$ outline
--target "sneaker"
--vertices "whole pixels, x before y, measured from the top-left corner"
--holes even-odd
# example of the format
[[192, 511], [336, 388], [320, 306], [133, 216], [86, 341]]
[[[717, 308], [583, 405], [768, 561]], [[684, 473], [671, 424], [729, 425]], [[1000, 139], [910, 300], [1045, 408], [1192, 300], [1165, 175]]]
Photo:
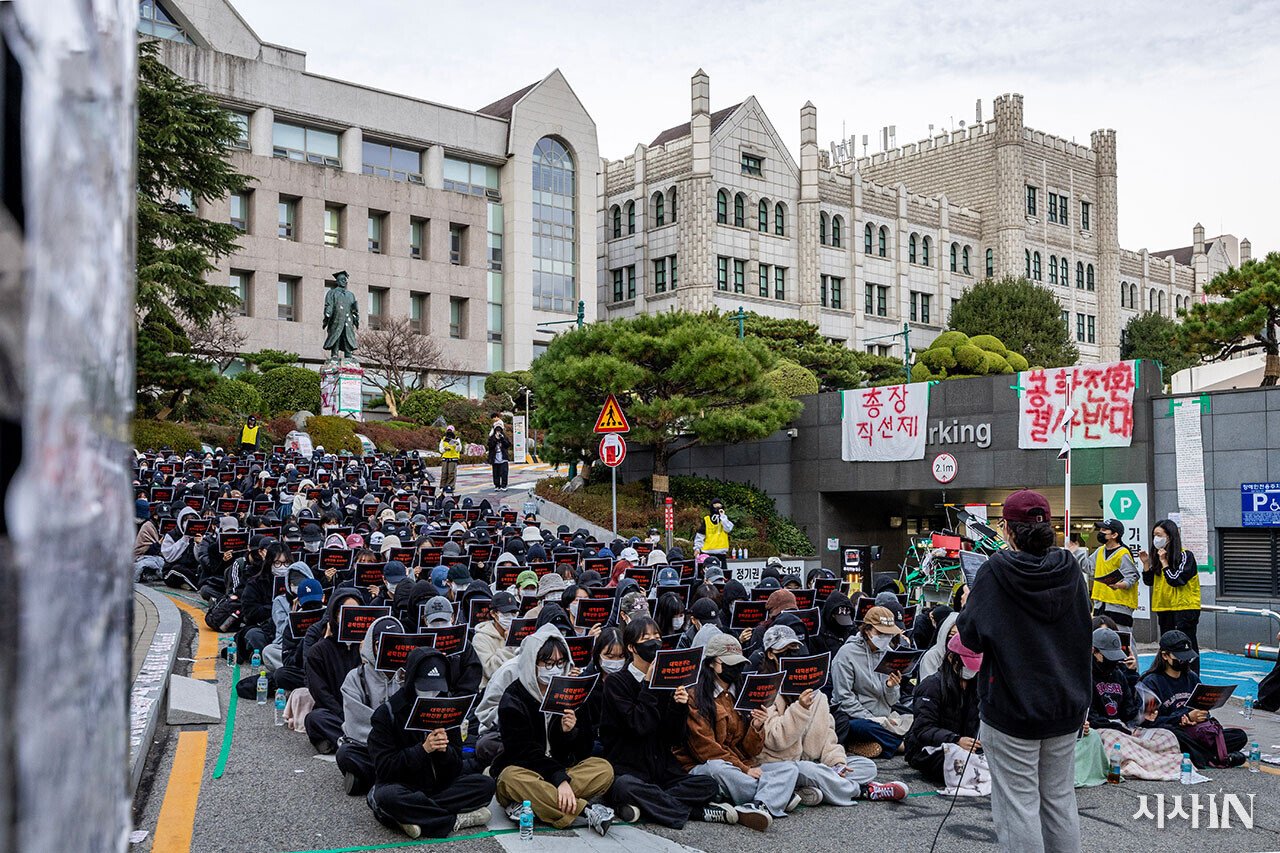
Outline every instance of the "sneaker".
[[759, 832], [764, 832], [772, 825], [773, 819], [770, 813], [762, 807], [756, 804], [734, 806], [738, 824]]
[[466, 829], [478, 827], [486, 827], [491, 817], [491, 810], [487, 807], [483, 807], [457, 815], [452, 832], [457, 833]]
[[811, 808], [817, 806], [822, 803], [823, 797], [822, 793], [818, 788], [811, 786], [803, 786], [795, 789], [795, 795], [800, 799], [800, 805]]
[[635, 804], [625, 804], [618, 806], [615, 810], [615, 815], [618, 820], [624, 823], [633, 824], [639, 822], [641, 815], [640, 810]]
[[787, 804], [784, 808], [784, 812], [789, 813], [794, 811], [802, 802], [802, 798], [798, 791], [792, 794], [792, 796]]
[[507, 817], [513, 822], [518, 824], [523, 805], [523, 801], [514, 801], [507, 805], [504, 810]]
[[319, 754], [326, 755], [334, 754], [337, 751], [335, 745], [330, 741], [326, 739], [313, 742], [314, 747]]
[[701, 821], [711, 823], [734, 824], [738, 822], [738, 812], [733, 806], [723, 803], [708, 803], [704, 808], [701, 817]]
[[899, 801], [904, 799], [909, 793], [909, 788], [904, 782], [896, 781], [883, 783], [873, 781], [865, 784], [863, 792], [864, 797], [869, 800], [882, 800]]
[[359, 782], [354, 773], [347, 772], [343, 774], [344, 780], [344, 789], [347, 794], [351, 796], [357, 795], [357, 790]]
[[1242, 752], [1236, 751], [1237, 752], [1232, 752], [1227, 755], [1226, 767], [1232, 768], [1241, 766], [1247, 761], [1246, 757]]
[[612, 808], [598, 804], [588, 804], [583, 813], [587, 820], [589, 827], [599, 835], [603, 837], [607, 834], [615, 816]]
[[420, 825], [413, 824], [401, 823], [399, 826], [400, 830], [407, 836], [412, 839], [416, 839], [420, 838], [422, 833]]

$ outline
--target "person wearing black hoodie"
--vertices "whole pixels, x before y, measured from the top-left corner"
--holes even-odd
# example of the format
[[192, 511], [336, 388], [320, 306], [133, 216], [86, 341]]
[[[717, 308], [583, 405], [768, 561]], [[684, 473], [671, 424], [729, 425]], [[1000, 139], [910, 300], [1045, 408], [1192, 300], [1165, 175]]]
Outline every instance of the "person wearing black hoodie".
[[367, 747], [374, 766], [374, 784], [367, 794], [367, 802], [379, 822], [398, 828], [411, 838], [441, 838], [463, 829], [486, 826], [491, 816], [488, 806], [495, 790], [495, 781], [481, 774], [463, 772], [460, 729], [438, 729], [427, 734], [405, 728], [416, 699], [446, 695], [451, 691], [443, 654], [433, 648], [419, 648], [411, 652], [405, 664], [402, 686], [372, 713]]
[[342, 685], [350, 671], [361, 663], [359, 644], [338, 642], [340, 610], [343, 605], [360, 605], [364, 603], [363, 594], [353, 588], [338, 588], [331, 596], [325, 621], [324, 637], [304, 652], [305, 681], [315, 705], [305, 718], [305, 726], [308, 736], [316, 750], [322, 754], [333, 754], [342, 734], [343, 716]]
[[[819, 631], [810, 637], [807, 644], [811, 655], [829, 652], [834, 656], [852, 633], [854, 622], [854, 611], [850, 597], [837, 590], [830, 593], [822, 605]], [[830, 684], [823, 689], [830, 695]]]
[[1029, 489], [1013, 493], [1004, 503], [1000, 525], [1012, 550], [995, 552], [980, 568], [957, 623], [962, 645], [984, 657], [978, 680], [980, 738], [992, 772], [992, 815], [1001, 847], [1007, 851], [1079, 851], [1080, 843], [1079, 819], [1074, 788], [1074, 745], [1090, 704], [1092, 680], [1092, 641], [1088, 594], [1077, 563], [1069, 552], [1056, 547], [1050, 505], [1045, 497]]

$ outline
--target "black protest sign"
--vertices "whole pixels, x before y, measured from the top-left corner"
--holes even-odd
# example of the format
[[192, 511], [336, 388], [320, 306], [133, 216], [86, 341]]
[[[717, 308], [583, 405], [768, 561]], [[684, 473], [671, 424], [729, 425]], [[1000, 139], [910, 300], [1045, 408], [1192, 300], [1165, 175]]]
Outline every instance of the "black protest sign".
[[599, 573], [603, 576], [607, 576], [611, 572], [612, 562], [610, 558], [606, 557], [594, 557], [586, 557], [583, 562], [584, 571], [595, 571]]
[[416, 648], [433, 646], [436, 638], [430, 634], [408, 634], [387, 632], [382, 634], [378, 641], [379, 647], [377, 651], [376, 670], [384, 672], [394, 672], [403, 667], [410, 653]]
[[350, 570], [354, 556], [354, 552], [344, 548], [321, 548], [319, 570], [323, 573], [333, 570], [340, 573], [344, 573]]
[[387, 559], [398, 561], [407, 567], [413, 567], [416, 553], [413, 548], [403, 547], [392, 547], [387, 550]]
[[816, 589], [796, 589], [791, 591], [796, 600], [797, 609], [807, 609], [815, 606], [817, 599], [817, 594]]
[[385, 562], [364, 562], [355, 564], [354, 584], [357, 588], [364, 589], [373, 586], [380, 586], [384, 583], [385, 577], [384, 572]]
[[661, 650], [673, 650], [677, 648], [679, 641], [683, 635], [683, 631], [661, 636]]
[[608, 622], [615, 602], [614, 598], [587, 598], [576, 601], [577, 613], [573, 623], [580, 628], [589, 628], [597, 624], [603, 624]]
[[249, 531], [245, 530], [224, 531], [218, 533], [218, 550], [222, 553], [230, 552], [237, 553], [248, 552]]
[[873, 670], [878, 673], [885, 674], [899, 673], [905, 676], [910, 674], [915, 668], [924, 652], [917, 649], [892, 649], [885, 652], [880, 662]]
[[798, 695], [807, 690], [819, 690], [827, 683], [832, 655], [828, 652], [823, 654], [801, 657], [787, 657], [780, 660], [780, 668], [786, 675], [781, 690], [782, 695]]
[[799, 619], [802, 623], [807, 635], [812, 636], [818, 634], [820, 623], [820, 610], [814, 606], [809, 608], [787, 611]]
[[503, 590], [513, 586], [519, 573], [525, 570], [523, 567], [515, 563], [505, 563], [496, 567], [495, 589]]
[[447, 730], [460, 727], [467, 716], [477, 696], [473, 695], [458, 697], [441, 697], [429, 698], [417, 697], [405, 725], [405, 730], [429, 732], [441, 729]]
[[599, 679], [598, 673], [588, 676], [554, 676], [548, 685], [540, 707], [543, 712], [560, 715], [567, 711], [575, 710], [586, 701]]
[[207, 533], [211, 525], [211, 520], [204, 518], [192, 518], [185, 522], [184, 533], [188, 536], [195, 536]]
[[668, 650], [659, 650], [652, 665], [653, 672], [648, 686], [652, 689], [674, 689], [682, 686], [688, 688], [696, 684], [699, 679], [704, 650], [701, 646], [684, 649]]
[[814, 588], [816, 596], [816, 600], [820, 602], [825, 602], [832, 592], [834, 592], [842, 586], [842, 582], [838, 579], [832, 578], [820, 578], [814, 580]]
[[289, 613], [289, 625], [291, 636], [295, 639], [301, 639], [309, 628], [325, 617], [327, 610], [323, 607], [316, 607], [311, 609], [294, 610]]
[[424, 546], [418, 548], [418, 553], [419, 563], [422, 567], [433, 568], [441, 563], [443, 548], [439, 546]]
[[580, 668], [586, 667], [591, 661], [595, 638], [588, 635], [568, 637], [564, 638], [568, 646], [573, 666]]
[[523, 640], [537, 630], [537, 622], [536, 618], [517, 618], [512, 620], [512, 623], [507, 635], [505, 646], [512, 647], [518, 647]]
[[624, 577], [628, 578], [636, 582], [642, 590], [648, 591], [653, 581], [655, 570], [651, 567], [632, 566], [624, 571]]
[[469, 602], [469, 611], [467, 619], [467, 624], [472, 628], [476, 628], [484, 621], [488, 620], [490, 616], [490, 610], [491, 598], [474, 597]]
[[1235, 690], [1237, 685], [1210, 685], [1201, 683], [1196, 685], [1187, 703], [1187, 707], [1200, 710], [1209, 711], [1223, 707]]
[[344, 605], [339, 610], [339, 628], [337, 641], [341, 643], [358, 643], [362, 641], [372, 623], [382, 616], [389, 616], [391, 611], [390, 607], [383, 606]]
[[466, 648], [468, 635], [468, 625], [462, 624], [435, 628], [422, 628], [419, 633], [434, 635], [434, 646], [446, 655], [451, 655], [461, 652]]
[[778, 695], [786, 675], [782, 670], [771, 674], [751, 673], [745, 676], [734, 705], [735, 710], [748, 712], [771, 705]]
[[767, 608], [764, 601], [755, 601], [737, 600], [732, 603], [731, 607], [730, 628], [736, 630], [741, 630], [755, 627], [764, 622], [767, 617]]
[[552, 572], [555, 564], [551, 561], [533, 561], [528, 563], [527, 568], [532, 571], [540, 578]]

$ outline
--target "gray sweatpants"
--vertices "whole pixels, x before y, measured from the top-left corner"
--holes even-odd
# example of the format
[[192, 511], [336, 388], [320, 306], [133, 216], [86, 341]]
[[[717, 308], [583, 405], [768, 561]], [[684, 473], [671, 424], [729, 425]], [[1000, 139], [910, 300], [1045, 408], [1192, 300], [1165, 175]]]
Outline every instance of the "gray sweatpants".
[[715, 779], [731, 804], [737, 805], [757, 803], [768, 810], [773, 817], [783, 817], [786, 813], [785, 808], [792, 797], [797, 785], [798, 771], [797, 762], [773, 762], [761, 765], [761, 776], [758, 781], [728, 762], [720, 759], [714, 759], [691, 769], [690, 774], [710, 776]]
[[1001, 848], [1011, 853], [1079, 853], [1081, 846], [1077, 803], [1074, 788], [1075, 733], [1041, 740], [1031, 740], [1012, 737], [982, 722], [979, 735], [992, 775], [992, 815]]
[[877, 768], [874, 761], [860, 756], [849, 756], [846, 764], [847, 770], [844, 776], [839, 775], [834, 768], [820, 763], [808, 761], [797, 761], [798, 772], [797, 785], [801, 787], [809, 786], [817, 788], [823, 794], [823, 803], [841, 806], [852, 805], [862, 792], [862, 786], [875, 779]]

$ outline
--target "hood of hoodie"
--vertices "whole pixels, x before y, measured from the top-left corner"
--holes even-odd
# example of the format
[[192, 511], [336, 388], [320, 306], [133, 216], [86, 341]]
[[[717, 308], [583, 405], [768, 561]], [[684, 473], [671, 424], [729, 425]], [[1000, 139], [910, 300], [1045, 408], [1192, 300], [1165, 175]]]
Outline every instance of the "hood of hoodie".
[[[407, 659], [403, 672], [403, 678], [398, 689], [389, 699], [393, 712], [398, 719], [406, 718], [417, 696], [415, 685], [419, 672], [429, 671], [434, 665], [447, 681], [449, 677], [449, 668], [445, 654], [433, 648], [423, 647], [412, 650]], [[451, 683], [445, 692], [452, 688]]]
[[459, 521], [460, 522], [453, 522], [448, 529], [448, 534], [451, 536], [458, 534], [466, 535], [467, 531], [466, 525]]
[[530, 545], [526, 554], [526, 560], [529, 562], [545, 562], [547, 558], [546, 550], [543, 544], [535, 543]]
[[198, 511], [189, 506], [184, 506], [179, 511], [176, 517], [176, 529], [181, 533], [185, 535], [186, 525], [191, 520], [200, 516]]
[[851, 619], [853, 615], [853, 607], [851, 598], [838, 590], [831, 593], [822, 605], [820, 634], [830, 634], [842, 638], [847, 638], [848, 634], [852, 632], [855, 627], [852, 623], [848, 626], [840, 626], [835, 622], [834, 617], [836, 610], [842, 607], [849, 608]]
[[[289, 565], [286, 570], [286, 585], [287, 589], [295, 584], [295, 577], [297, 578], [296, 583], [301, 583], [301, 579], [314, 579], [314, 575], [312, 569], [304, 562], [298, 561]], [[288, 596], [293, 597], [292, 591]]]
[[475, 599], [492, 599], [492, 593], [488, 584], [480, 580], [473, 580], [468, 585], [460, 597], [461, 607], [460, 618], [463, 622], [468, 619], [470, 611], [469, 609], [471, 601]]
[[538, 628], [535, 632], [522, 641], [516, 658], [517, 679], [535, 700], [542, 696], [542, 690], [537, 679], [537, 657], [544, 645], [549, 642], [559, 643], [563, 654], [569, 660], [569, 652], [563, 636], [554, 624], [547, 623]]
[[376, 652], [374, 648], [374, 639], [382, 628], [395, 633], [404, 633], [404, 628], [400, 621], [392, 616], [384, 616], [374, 620], [360, 645], [360, 652], [361, 660], [365, 664], [367, 676], [390, 680], [391, 676], [376, 670]]
[[342, 587], [334, 590], [327, 606], [327, 614], [326, 618], [332, 637], [336, 640], [339, 629], [339, 611], [342, 605], [364, 605], [365, 597], [360, 591], [353, 588]]
[[1021, 551], [997, 551], [987, 562], [994, 581], [1005, 590], [1013, 604], [1024, 611], [1030, 618], [1043, 623], [1057, 623], [1072, 605], [1068, 591], [1080, 578], [1079, 566], [1072, 554], [1064, 549], [1050, 548], [1043, 556], [1037, 556]]
[[509, 552], [503, 552], [495, 561], [495, 567], [506, 565], [519, 565], [519, 562], [514, 555]]

